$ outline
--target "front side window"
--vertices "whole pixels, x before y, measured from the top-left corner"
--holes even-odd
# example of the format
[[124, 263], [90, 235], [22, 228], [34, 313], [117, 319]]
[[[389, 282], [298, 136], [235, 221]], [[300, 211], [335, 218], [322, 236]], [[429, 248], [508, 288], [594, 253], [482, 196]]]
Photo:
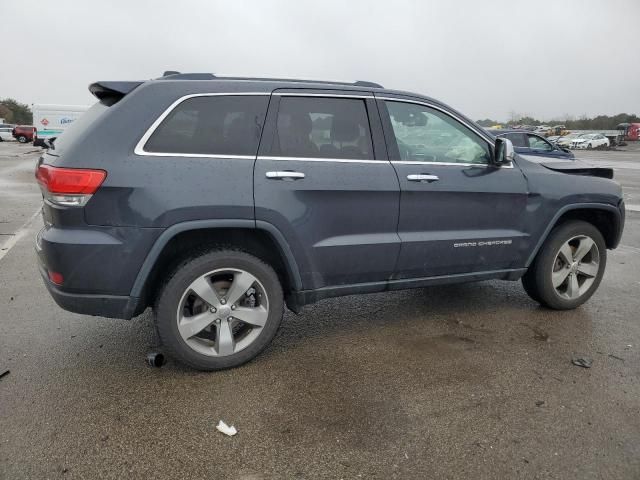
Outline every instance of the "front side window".
[[373, 149], [366, 107], [362, 99], [318, 97], [290, 97], [282, 96], [277, 117], [277, 130], [274, 145], [274, 151], [277, 156], [308, 158], [360, 159], [373, 159]]
[[553, 148], [548, 142], [537, 136], [533, 135], [528, 135], [529, 147], [532, 149], [551, 151]]
[[399, 153], [400, 160], [434, 162], [477, 164], [488, 164], [490, 160], [490, 152], [487, 142], [463, 125], [450, 117], [426, 106], [395, 101], [385, 101], [389, 114]]
[[146, 152], [157, 153], [227, 155], [255, 156], [256, 154], [268, 102], [268, 96], [256, 95], [238, 96], [205, 96], [189, 98], [177, 105], [155, 130], [143, 148]]

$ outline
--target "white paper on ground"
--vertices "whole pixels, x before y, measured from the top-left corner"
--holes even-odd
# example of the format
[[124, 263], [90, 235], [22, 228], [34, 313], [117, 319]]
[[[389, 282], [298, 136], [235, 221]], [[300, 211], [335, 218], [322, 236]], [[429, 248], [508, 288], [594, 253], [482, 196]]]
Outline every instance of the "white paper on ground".
[[229, 426], [223, 421], [221, 419], [216, 427], [217, 430], [224, 434], [228, 436], [233, 436], [237, 434], [237, 429], [233, 426]]

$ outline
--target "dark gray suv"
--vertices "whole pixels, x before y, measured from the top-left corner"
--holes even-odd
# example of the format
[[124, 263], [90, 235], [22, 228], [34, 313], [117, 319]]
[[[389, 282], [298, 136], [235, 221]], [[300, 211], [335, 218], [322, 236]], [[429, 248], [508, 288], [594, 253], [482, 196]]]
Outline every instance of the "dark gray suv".
[[256, 356], [274, 338], [286, 305], [296, 313], [304, 305], [329, 297], [490, 279], [521, 280], [530, 297], [553, 309], [573, 309], [587, 300], [599, 286], [605, 268], [606, 250], [617, 247], [625, 223], [622, 196], [611, 170], [576, 162], [518, 158], [508, 139], [494, 139], [464, 115], [429, 97], [385, 89], [368, 81], [350, 84], [272, 79], [223, 78], [208, 74], [172, 74], [146, 82], [97, 82], [89, 89], [99, 101], [67, 130], [39, 160], [36, 175], [44, 195], [44, 225], [35, 242], [42, 275], [50, 294], [61, 307], [77, 313], [129, 319], [152, 306], [163, 345], [178, 359], [196, 369], [213, 370], [237, 366]]

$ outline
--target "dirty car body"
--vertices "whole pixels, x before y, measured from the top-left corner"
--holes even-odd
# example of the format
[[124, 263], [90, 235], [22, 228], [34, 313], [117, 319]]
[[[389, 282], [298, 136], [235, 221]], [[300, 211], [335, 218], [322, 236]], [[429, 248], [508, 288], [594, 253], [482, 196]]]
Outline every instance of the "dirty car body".
[[[89, 88], [99, 101], [64, 133], [39, 160], [38, 177], [44, 194], [44, 228], [37, 234], [36, 245], [42, 279], [60, 307], [83, 314], [129, 319], [173, 296], [162, 289], [179, 277], [180, 267], [205, 252], [240, 251], [273, 269], [288, 307], [297, 312], [302, 306], [329, 297], [491, 279], [518, 280], [531, 268], [552, 232], [565, 222], [580, 220], [596, 227], [610, 250], [618, 245], [625, 220], [621, 189], [608, 175], [587, 168], [564, 168], [516, 155], [503, 156], [510, 142], [497, 140], [462, 114], [435, 99], [411, 93], [388, 90], [365, 81], [351, 84], [286, 80], [220, 78], [206, 74], [175, 74], [144, 82], [97, 82]], [[223, 350], [220, 315], [211, 313], [211, 338], [179, 337], [174, 350], [190, 345], [197, 351], [185, 361], [196, 368], [211, 369], [237, 365], [205, 363], [207, 352], [219, 359]], [[243, 291], [242, 301], [263, 297], [263, 310], [274, 307], [279, 292], [270, 288], [268, 274], [247, 267], [257, 281]], [[221, 299], [202, 301], [183, 308], [171, 303], [170, 312], [178, 308], [178, 329], [197, 311], [224, 312], [229, 322], [239, 323]], [[218, 296], [230, 294], [245, 260], [237, 258]], [[232, 338], [231, 358], [239, 346], [249, 352], [248, 335]], [[212, 285], [222, 285], [225, 279], [217, 280], [203, 270]], [[217, 124], [217, 111], [231, 111]]]

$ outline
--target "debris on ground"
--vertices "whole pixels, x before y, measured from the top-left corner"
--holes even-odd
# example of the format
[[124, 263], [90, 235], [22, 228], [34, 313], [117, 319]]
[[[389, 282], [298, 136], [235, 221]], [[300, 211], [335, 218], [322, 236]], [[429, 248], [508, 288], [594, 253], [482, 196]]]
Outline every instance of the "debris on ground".
[[545, 342], [549, 341], [549, 334], [543, 330], [536, 327], [531, 327], [531, 328], [534, 333], [534, 339], [541, 341], [545, 341]]
[[593, 363], [593, 359], [585, 357], [573, 357], [571, 361], [572, 364], [578, 366], [585, 368], [591, 368], [591, 367]]
[[613, 354], [608, 354], [608, 356], [614, 359], [624, 362], [625, 360], [625, 359], [620, 357]]
[[10, 370], [6, 370], [0, 373], [0, 379], [4, 377], [10, 373]]
[[531, 330], [534, 334], [534, 339], [541, 341], [547, 342], [551, 341], [549, 339], [549, 335], [547, 332], [536, 326], [532, 326], [528, 324], [524, 323], [521, 325], [525, 326]]
[[221, 419], [217, 425], [216, 424], [216, 429], [220, 432], [228, 436], [233, 436], [237, 434], [237, 432], [236, 428], [232, 425], [233, 426], [229, 426], [222, 420]]
[[544, 405], [545, 405], [545, 401], [540, 400], [535, 402], [536, 406], [540, 407]]
[[165, 363], [165, 358], [163, 354], [158, 352], [150, 352], [149, 354], [148, 352], [146, 359], [148, 364], [153, 367], [158, 368], [162, 367]]

